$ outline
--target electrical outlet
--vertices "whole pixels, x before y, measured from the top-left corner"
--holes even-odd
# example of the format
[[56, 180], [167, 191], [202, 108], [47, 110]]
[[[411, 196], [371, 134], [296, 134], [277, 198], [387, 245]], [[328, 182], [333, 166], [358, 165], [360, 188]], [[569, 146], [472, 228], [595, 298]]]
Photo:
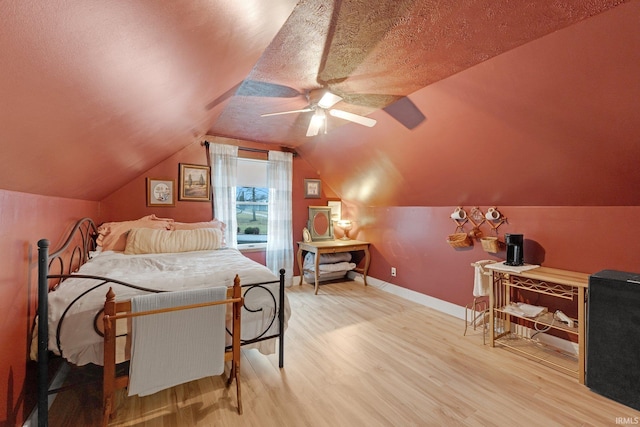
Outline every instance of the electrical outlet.
[[395, 267], [391, 267], [391, 275], [392, 277], [396, 277], [397, 273], [396, 269]]

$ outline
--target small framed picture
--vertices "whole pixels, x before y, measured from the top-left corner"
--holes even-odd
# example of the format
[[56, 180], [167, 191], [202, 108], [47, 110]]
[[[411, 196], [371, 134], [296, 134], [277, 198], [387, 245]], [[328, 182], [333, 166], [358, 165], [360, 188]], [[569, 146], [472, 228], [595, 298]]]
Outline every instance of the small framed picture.
[[310, 232], [309, 231], [307, 227], [304, 227], [303, 230], [303, 241], [307, 243], [311, 242], [312, 241]]
[[147, 206], [175, 206], [175, 180], [169, 179], [151, 178], [147, 178]]
[[331, 209], [331, 220], [335, 222], [341, 220], [341, 201], [337, 200], [339, 201], [328, 201], [327, 204]]
[[211, 196], [210, 185], [210, 166], [187, 164], [179, 163], [179, 200], [184, 201], [209, 201]]
[[321, 198], [321, 180], [317, 179], [305, 179], [304, 182], [305, 198]]

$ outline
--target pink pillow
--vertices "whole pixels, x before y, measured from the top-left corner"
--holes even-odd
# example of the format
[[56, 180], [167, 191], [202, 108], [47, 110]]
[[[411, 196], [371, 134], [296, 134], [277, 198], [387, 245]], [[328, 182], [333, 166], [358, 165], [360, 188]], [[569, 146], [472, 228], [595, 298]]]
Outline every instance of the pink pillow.
[[98, 227], [98, 237], [95, 243], [104, 250], [124, 251], [126, 246], [126, 241], [127, 233], [133, 228], [143, 228], [162, 229], [169, 230], [174, 219], [166, 218], [159, 218], [152, 214], [136, 220], [104, 223]]

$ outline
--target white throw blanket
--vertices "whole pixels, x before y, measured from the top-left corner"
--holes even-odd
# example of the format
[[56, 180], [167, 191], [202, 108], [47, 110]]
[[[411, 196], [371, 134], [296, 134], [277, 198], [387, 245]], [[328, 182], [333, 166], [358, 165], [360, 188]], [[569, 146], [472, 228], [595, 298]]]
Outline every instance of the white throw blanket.
[[[136, 395], [145, 396], [176, 385], [209, 376], [221, 374], [224, 370], [225, 334], [225, 323], [226, 303], [214, 306], [136, 317], [132, 321], [132, 346], [130, 367], [129, 396]], [[211, 288], [137, 296], [132, 298], [132, 312], [138, 312], [226, 299], [226, 287]]]

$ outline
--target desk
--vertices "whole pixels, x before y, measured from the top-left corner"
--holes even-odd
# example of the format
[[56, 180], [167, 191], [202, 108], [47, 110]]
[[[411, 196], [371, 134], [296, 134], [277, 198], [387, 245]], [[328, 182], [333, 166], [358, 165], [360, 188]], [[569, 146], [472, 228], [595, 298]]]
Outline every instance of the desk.
[[356, 271], [362, 272], [365, 286], [367, 285], [366, 278], [369, 267], [370, 259], [369, 247], [370, 243], [356, 240], [331, 240], [329, 241], [303, 242], [298, 242], [297, 261], [300, 273], [300, 281], [299, 285], [302, 285], [304, 272], [303, 265], [303, 259], [302, 255], [303, 251], [310, 252], [315, 254], [315, 294], [318, 294], [318, 286], [319, 282], [318, 278], [320, 254], [360, 251], [364, 251], [365, 257], [364, 269]]

